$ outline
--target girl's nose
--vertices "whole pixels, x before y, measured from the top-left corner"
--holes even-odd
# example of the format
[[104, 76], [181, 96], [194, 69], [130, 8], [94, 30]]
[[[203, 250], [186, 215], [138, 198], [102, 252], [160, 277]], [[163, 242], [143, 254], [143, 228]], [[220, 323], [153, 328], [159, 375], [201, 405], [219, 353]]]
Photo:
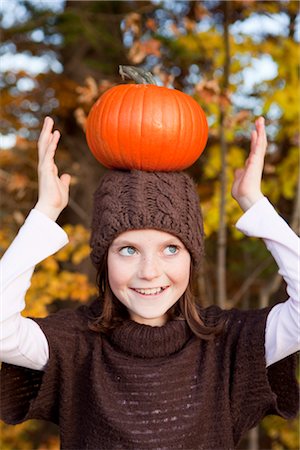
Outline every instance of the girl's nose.
[[144, 279], [151, 280], [155, 278], [160, 276], [161, 272], [161, 270], [159, 266], [159, 263], [156, 258], [152, 257], [146, 257], [141, 260], [139, 270], [139, 278]]

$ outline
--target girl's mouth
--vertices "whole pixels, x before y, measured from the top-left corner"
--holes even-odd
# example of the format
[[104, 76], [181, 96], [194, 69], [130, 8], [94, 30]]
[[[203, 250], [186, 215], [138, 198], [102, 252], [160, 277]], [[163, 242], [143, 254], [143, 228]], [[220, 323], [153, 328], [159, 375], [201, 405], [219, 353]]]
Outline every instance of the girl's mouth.
[[164, 286], [166, 287], [150, 288], [146, 289], [130, 288], [139, 294], [145, 296], [155, 296], [160, 294], [166, 290], [169, 286]]

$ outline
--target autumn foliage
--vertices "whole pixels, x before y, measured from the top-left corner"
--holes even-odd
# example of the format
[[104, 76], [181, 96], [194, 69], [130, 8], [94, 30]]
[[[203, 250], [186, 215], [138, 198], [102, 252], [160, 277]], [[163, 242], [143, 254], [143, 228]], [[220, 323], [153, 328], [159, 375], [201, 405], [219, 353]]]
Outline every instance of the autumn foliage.
[[[242, 213], [230, 193], [234, 170], [242, 165], [248, 154], [250, 132], [255, 117], [265, 115], [269, 144], [263, 183], [264, 192], [294, 229], [299, 232], [299, 85], [299, 45], [296, 35], [299, 20], [298, 1], [184, 1], [178, 2], [130, 1], [80, 2], [39, 2], [4, 2], [3, 14], [1, 85], [1, 121], [3, 149], [0, 153], [1, 216], [0, 251], [5, 251], [37, 199], [37, 158], [36, 143], [44, 116], [51, 115], [62, 135], [57, 156], [58, 170], [72, 174], [70, 205], [60, 216], [59, 222], [69, 234], [70, 242], [66, 247], [37, 266], [27, 298], [26, 315], [43, 316], [64, 307], [75, 307], [96, 295], [94, 270], [89, 259], [89, 229], [91, 221], [92, 196], [104, 171], [88, 150], [85, 138], [86, 117], [98, 97], [120, 82], [118, 71], [119, 64], [137, 65], [151, 70], [160, 86], [177, 89], [188, 94], [203, 107], [209, 126], [209, 137], [206, 150], [189, 170], [197, 183], [205, 221], [206, 243], [206, 257], [196, 287], [204, 307], [217, 302], [218, 268], [225, 269], [227, 274], [223, 291], [226, 307], [252, 308], [266, 306], [286, 298], [285, 287], [266, 249], [260, 241], [246, 239], [232, 226]], [[14, 427], [1, 424], [1, 450], [26, 449], [59, 449], [57, 429], [47, 424], [31, 421]], [[251, 437], [251, 449], [296, 450], [299, 440], [298, 423], [269, 417]], [[226, 257], [226, 265], [216, 258], [221, 249]], [[249, 436], [241, 443], [241, 449], [249, 448]], [[222, 222], [226, 231], [221, 240], [219, 233]]]

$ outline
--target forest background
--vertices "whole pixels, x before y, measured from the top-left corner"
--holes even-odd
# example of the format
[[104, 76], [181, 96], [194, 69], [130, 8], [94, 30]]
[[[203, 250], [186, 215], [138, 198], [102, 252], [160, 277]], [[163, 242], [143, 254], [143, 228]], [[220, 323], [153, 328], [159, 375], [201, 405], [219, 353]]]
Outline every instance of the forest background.
[[[1, 149], [0, 153], [1, 213], [0, 247], [3, 254], [37, 199], [37, 158], [36, 143], [44, 117], [50, 114], [62, 134], [57, 159], [58, 169], [72, 174], [70, 205], [60, 216], [59, 222], [69, 234], [70, 242], [66, 247], [37, 266], [27, 298], [25, 315], [44, 316], [63, 307], [75, 307], [96, 295], [95, 274], [89, 259], [89, 231], [92, 195], [105, 169], [93, 158], [86, 144], [84, 130], [86, 117], [93, 103], [106, 89], [121, 82], [118, 72], [119, 64], [135, 65], [153, 71], [158, 84], [183, 91], [191, 95], [200, 103], [206, 114], [210, 128], [209, 139], [205, 152], [189, 170], [198, 185], [200, 202], [204, 213], [206, 240], [206, 261], [202, 268], [196, 288], [204, 306], [216, 303], [225, 308], [237, 307], [245, 309], [267, 306], [286, 298], [285, 286], [270, 255], [259, 240], [244, 238], [233, 226], [242, 212], [229, 194], [234, 170], [242, 165], [248, 154], [250, 134], [255, 118], [261, 114], [265, 116], [269, 143], [263, 182], [264, 192], [295, 231], [299, 234], [299, 55], [299, 1], [157, 1], [41, 1], [1, 0], [2, 39], [0, 48], [1, 64]], [[59, 449], [59, 441], [56, 427], [38, 421], [31, 421], [14, 427], [1, 424], [1, 450]], [[285, 421], [275, 417], [268, 417], [242, 441], [240, 449], [266, 449], [279, 450], [299, 448], [299, 431], [297, 421]]]

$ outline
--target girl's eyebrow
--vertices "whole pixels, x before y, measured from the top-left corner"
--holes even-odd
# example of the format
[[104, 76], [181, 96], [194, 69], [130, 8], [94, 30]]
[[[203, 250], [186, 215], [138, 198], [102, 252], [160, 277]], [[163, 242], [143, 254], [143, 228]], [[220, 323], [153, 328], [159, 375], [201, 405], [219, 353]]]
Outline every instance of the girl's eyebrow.
[[[140, 246], [141, 243], [140, 242], [136, 242], [132, 240], [124, 240], [120, 239], [122, 240], [117, 240], [111, 245], [112, 247], [127, 246], [137, 247]], [[169, 238], [159, 243], [159, 245], [166, 246], [171, 245], [175, 245], [179, 246], [181, 243], [181, 241], [177, 238], [175, 236], [171, 238]]]
[[132, 241], [124, 240], [121, 240], [113, 242], [111, 246], [113, 247], [126, 246], [130, 246], [134, 247], [138, 244], [134, 244]]

